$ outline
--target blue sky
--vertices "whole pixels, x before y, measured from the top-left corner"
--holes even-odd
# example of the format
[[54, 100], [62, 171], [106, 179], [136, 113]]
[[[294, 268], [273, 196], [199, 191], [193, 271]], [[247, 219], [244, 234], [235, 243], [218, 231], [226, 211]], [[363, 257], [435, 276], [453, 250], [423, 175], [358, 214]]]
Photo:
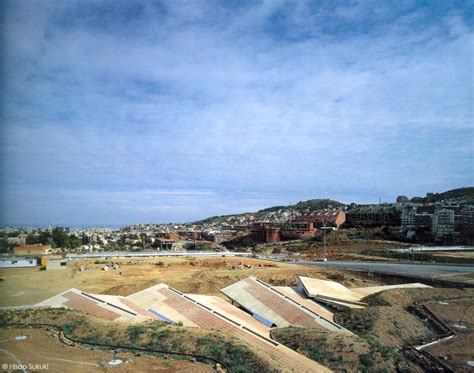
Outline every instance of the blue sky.
[[0, 225], [95, 225], [188, 221], [213, 215], [246, 211], [313, 198], [331, 198], [346, 202], [392, 201], [399, 193], [410, 196], [474, 185], [473, 44], [474, 7], [471, 1], [158, 1], [14, 1], [2, 1], [1, 109], [1, 180]]

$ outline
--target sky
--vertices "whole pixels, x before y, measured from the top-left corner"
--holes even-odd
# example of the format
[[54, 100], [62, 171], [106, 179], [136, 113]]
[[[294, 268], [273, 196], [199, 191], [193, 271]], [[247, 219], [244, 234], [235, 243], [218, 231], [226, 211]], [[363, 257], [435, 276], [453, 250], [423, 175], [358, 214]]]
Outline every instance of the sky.
[[101, 1], [5, 0], [0, 3], [1, 28], [0, 83], [0, 225], [122, 225], [138, 223], [186, 222], [215, 215], [237, 213], [315, 198], [331, 198], [342, 202], [372, 203], [395, 200], [397, 195], [419, 196], [474, 184], [473, 41], [474, 9], [473, 1], [184, 1]]

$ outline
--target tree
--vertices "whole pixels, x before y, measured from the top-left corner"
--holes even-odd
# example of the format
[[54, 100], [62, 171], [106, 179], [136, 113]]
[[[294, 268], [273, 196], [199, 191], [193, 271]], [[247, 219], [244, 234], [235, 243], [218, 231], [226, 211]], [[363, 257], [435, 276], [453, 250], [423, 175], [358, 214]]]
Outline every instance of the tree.
[[8, 253], [10, 250], [9, 244], [8, 243], [8, 239], [3, 237], [4, 238], [0, 238], [0, 252], [3, 253]]
[[69, 239], [68, 248], [72, 249], [76, 249], [80, 247], [82, 244], [82, 240], [78, 237], [76, 235], [72, 235], [68, 237], [70, 238]]
[[59, 227], [55, 227], [57, 228], [54, 228], [52, 234], [53, 244], [55, 247], [68, 248], [69, 246], [69, 237], [67, 233], [64, 228]]

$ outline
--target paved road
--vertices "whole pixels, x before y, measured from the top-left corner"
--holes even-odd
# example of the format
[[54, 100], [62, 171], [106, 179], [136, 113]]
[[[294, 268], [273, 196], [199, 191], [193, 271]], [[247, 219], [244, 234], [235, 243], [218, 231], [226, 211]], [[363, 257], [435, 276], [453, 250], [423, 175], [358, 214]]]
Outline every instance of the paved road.
[[374, 262], [356, 262], [343, 261], [339, 262], [303, 262], [299, 264], [310, 266], [336, 268], [369, 272], [410, 276], [434, 278], [474, 274], [474, 266], [455, 265], [451, 266], [447, 265], [431, 264], [414, 264], [396, 263]]

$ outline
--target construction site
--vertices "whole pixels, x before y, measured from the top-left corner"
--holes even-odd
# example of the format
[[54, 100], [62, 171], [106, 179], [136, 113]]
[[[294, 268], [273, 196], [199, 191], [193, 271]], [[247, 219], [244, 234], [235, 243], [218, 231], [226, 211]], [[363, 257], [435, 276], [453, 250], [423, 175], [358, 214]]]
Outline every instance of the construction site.
[[[257, 259], [227, 258], [189, 259], [162, 258], [154, 260], [116, 263], [110, 271], [104, 271], [102, 263], [80, 261], [69, 266], [69, 277], [53, 285], [55, 273], [30, 269], [3, 271], [1, 285], [7, 295], [3, 300], [1, 315], [2, 329], [2, 359], [9, 363], [44, 360], [57, 365], [53, 352], [63, 342], [80, 358], [72, 362], [60, 361], [62, 365], [74, 364], [74, 369], [88, 371], [101, 367], [107, 370], [126, 371], [148, 366], [147, 370], [180, 371], [284, 371], [303, 372], [354, 371], [378, 369], [421, 371], [426, 369], [469, 370], [468, 362], [474, 360], [468, 341], [472, 342], [474, 321], [468, 309], [474, 304], [474, 294], [472, 290], [434, 288], [421, 283], [381, 284], [375, 280], [340, 271], [317, 269]], [[30, 280], [38, 276], [22, 293], [18, 279], [27, 275]], [[46, 340], [40, 345], [51, 344], [51, 353], [36, 351], [35, 341]], [[25, 304], [22, 300], [30, 291], [35, 293], [35, 303]], [[236, 363], [236, 351], [240, 351], [246, 363]], [[29, 358], [24, 354], [27, 350], [36, 352]], [[111, 351], [117, 351], [119, 358], [111, 355]], [[109, 361], [121, 360], [114, 366]], [[7, 286], [14, 281], [18, 287]], [[25, 339], [14, 339], [23, 334]]]

